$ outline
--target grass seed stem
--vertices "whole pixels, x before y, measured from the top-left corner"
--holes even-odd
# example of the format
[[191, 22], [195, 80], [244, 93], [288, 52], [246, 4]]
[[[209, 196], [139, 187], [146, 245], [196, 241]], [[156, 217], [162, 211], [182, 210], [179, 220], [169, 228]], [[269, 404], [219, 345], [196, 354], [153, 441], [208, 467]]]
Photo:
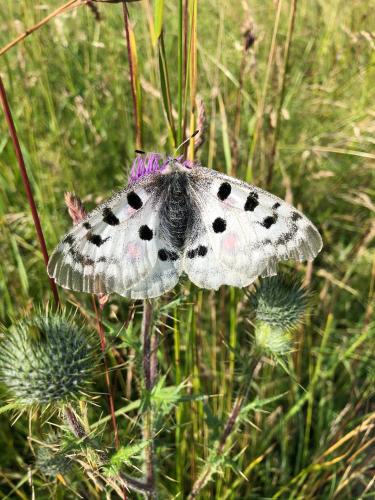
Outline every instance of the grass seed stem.
[[0, 57], [7, 52], [7, 51], [46, 24], [52, 19], [61, 14], [71, 7], [75, 4], [77, 4], [77, 6], [82, 5], [87, 2], [81, 2], [81, 0], [69, 0], [69, 1], [55, 10], [40, 21], [31, 27], [27, 29], [17, 37], [10, 42], [2, 48], [0, 50]]

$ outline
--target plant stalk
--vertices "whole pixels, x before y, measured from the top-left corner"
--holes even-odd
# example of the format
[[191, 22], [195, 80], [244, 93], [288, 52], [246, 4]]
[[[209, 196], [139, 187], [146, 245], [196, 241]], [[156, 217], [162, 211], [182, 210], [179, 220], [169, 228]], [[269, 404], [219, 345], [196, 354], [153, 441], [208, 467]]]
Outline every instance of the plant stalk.
[[96, 302], [95, 296], [93, 294], [93, 307], [96, 315], [97, 323], [97, 327], [100, 339], [101, 350], [103, 355], [103, 359], [105, 375], [105, 379], [107, 387], [108, 393], [108, 404], [111, 416], [112, 423], [114, 434], [114, 440], [116, 449], [120, 448], [119, 447], [119, 441], [117, 421], [116, 419], [114, 401], [111, 383], [109, 372], [108, 363], [106, 355], [106, 339], [103, 326], [102, 317], [102, 308], [98, 309]]
[[140, 112], [140, 106], [137, 97], [137, 84], [135, 63], [134, 56], [133, 52], [132, 52], [131, 35], [130, 31], [131, 29], [129, 22], [129, 15], [125, 0], [122, 4], [123, 10], [123, 14], [127, 47], [129, 66], [132, 99], [133, 103], [134, 126], [135, 126], [136, 149], [141, 149], [143, 140], [142, 139], [142, 128]]
[[178, 113], [177, 136], [177, 146], [183, 142], [183, 0], [178, 0], [178, 48], [177, 52], [178, 60]]
[[257, 109], [255, 126], [250, 146], [246, 177], [246, 182], [252, 182], [253, 171], [256, 149], [263, 124], [265, 105], [267, 90], [271, 73], [271, 69], [276, 49], [276, 40], [280, 19], [281, 14], [282, 0], [277, 0], [277, 8], [272, 37], [265, 76], [259, 104]]
[[[14, 122], [7, 97], [4, 85], [0, 75], [0, 99], [5, 115], [16, 156], [29, 205], [32, 213], [33, 220], [43, 257], [46, 267], [48, 264], [49, 259], [46, 244], [37, 209], [34, 199], [23, 156]], [[56, 285], [53, 279], [49, 277], [49, 281], [56, 305], [57, 307], [59, 304], [59, 298]]]
[[[152, 328], [153, 304], [149, 301], [145, 300], [143, 306], [142, 330], [143, 352], [143, 368], [145, 389], [149, 397], [155, 383], [156, 373], [156, 362], [157, 350], [153, 349]], [[150, 401], [148, 407], [145, 412], [143, 423], [143, 439], [148, 442], [145, 453], [146, 479], [152, 490], [147, 495], [148, 500], [156, 497], [155, 486], [154, 453], [153, 426], [153, 414]]]
[[271, 185], [273, 175], [276, 153], [277, 144], [280, 128], [280, 118], [285, 96], [286, 87], [285, 85], [286, 77], [288, 70], [288, 66], [291, 42], [294, 30], [297, 5], [297, 0], [292, 0], [291, 3], [287, 37], [285, 44], [284, 57], [284, 61], [282, 73], [282, 80], [281, 84], [280, 97], [276, 114], [274, 132], [271, 145], [271, 154], [266, 181], [266, 189]]

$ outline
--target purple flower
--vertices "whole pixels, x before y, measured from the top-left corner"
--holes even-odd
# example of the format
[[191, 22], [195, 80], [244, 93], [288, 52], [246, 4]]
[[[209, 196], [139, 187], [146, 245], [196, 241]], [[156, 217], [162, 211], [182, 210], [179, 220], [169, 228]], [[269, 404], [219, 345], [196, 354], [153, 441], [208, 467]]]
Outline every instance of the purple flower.
[[183, 160], [183, 156], [181, 156], [174, 158], [170, 156], [165, 157], [158, 153], [149, 153], [144, 155], [138, 155], [134, 160], [131, 169], [129, 179], [129, 183], [134, 183], [138, 181], [145, 176], [149, 175], [154, 173], [163, 171], [168, 165], [174, 159], [179, 162], [185, 167], [190, 169], [195, 167], [194, 161], [187, 160]]

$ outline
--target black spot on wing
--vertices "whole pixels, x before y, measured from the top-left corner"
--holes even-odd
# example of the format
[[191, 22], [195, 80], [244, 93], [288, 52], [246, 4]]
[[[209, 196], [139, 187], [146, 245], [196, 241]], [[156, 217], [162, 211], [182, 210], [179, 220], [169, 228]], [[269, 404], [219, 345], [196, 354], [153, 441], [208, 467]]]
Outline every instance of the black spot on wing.
[[87, 240], [91, 243], [99, 247], [106, 242], [109, 238], [110, 237], [108, 237], [104, 239], [99, 235], [97, 234], [93, 234], [90, 232], [88, 232], [86, 236]]
[[89, 222], [84, 222], [83, 225], [83, 227], [89, 230], [89, 228], [90, 230], [92, 226], [91, 225]]
[[220, 186], [217, 194], [218, 198], [222, 201], [223, 201], [228, 198], [231, 192], [231, 185], [227, 182], [223, 182]]
[[69, 249], [69, 253], [72, 255], [73, 261], [81, 264], [84, 266], [91, 266], [94, 264], [94, 260], [88, 257], [86, 257], [82, 254], [72, 247]]
[[165, 249], [160, 249], [158, 252], [158, 256], [161, 261], [165, 261], [169, 260], [174, 261], [178, 259], [179, 257], [177, 253], [172, 251], [169, 251]]
[[70, 234], [69, 234], [63, 239], [63, 243], [68, 243], [66, 244], [71, 245], [73, 244], [75, 240], [73, 236]]
[[276, 209], [280, 207], [282, 205], [278, 202], [276, 202], [272, 207], [272, 209], [276, 210]]
[[127, 194], [127, 199], [130, 206], [131, 207], [136, 210], [140, 209], [142, 207], [143, 203], [141, 199], [138, 194], [137, 194], [133, 191], [132, 191]]
[[192, 259], [196, 257], [196, 256], [203, 257], [207, 254], [208, 250], [207, 246], [199, 245], [197, 248], [189, 250], [187, 253], [187, 257], [190, 259]]
[[293, 239], [293, 234], [291, 233], [284, 233], [286, 234], [282, 234], [276, 241], [276, 244], [279, 245], [284, 245]]
[[294, 222], [302, 218], [302, 216], [297, 212], [293, 212], [291, 216], [291, 218]]
[[258, 197], [259, 197], [258, 193], [254, 192], [251, 192], [248, 196], [246, 202], [244, 206], [244, 210], [247, 211], [254, 211], [255, 209], [259, 204]]
[[153, 231], [146, 225], [144, 225], [140, 227], [139, 231], [139, 235], [142, 240], [150, 241], [153, 237]]
[[206, 246], [200, 245], [199, 246], [197, 250], [198, 256], [204, 257], [207, 253], [208, 250]]
[[112, 211], [111, 208], [107, 207], [106, 206], [103, 210], [103, 221], [109, 225], [116, 226], [114, 225], [119, 225], [120, 221], [119, 220]]
[[190, 260], [191, 259], [195, 258], [196, 254], [196, 249], [192, 249], [187, 252], [187, 256]]
[[277, 215], [275, 214], [276, 215], [266, 217], [261, 224], [266, 228], [268, 229], [269, 228], [274, 224], [276, 223], [277, 219]]
[[283, 234], [276, 240], [276, 244], [279, 245], [284, 245], [293, 239], [298, 231], [298, 228], [296, 224], [293, 224], [289, 232]]
[[161, 261], [167, 261], [168, 259], [168, 255], [166, 250], [164, 249], [160, 249], [158, 252], [158, 256]]
[[172, 261], [176, 261], [179, 257], [177, 253], [170, 251], [168, 253], [168, 258]]
[[225, 231], [226, 227], [226, 221], [223, 219], [219, 217], [215, 219], [212, 225], [213, 229], [215, 233], [221, 233]]

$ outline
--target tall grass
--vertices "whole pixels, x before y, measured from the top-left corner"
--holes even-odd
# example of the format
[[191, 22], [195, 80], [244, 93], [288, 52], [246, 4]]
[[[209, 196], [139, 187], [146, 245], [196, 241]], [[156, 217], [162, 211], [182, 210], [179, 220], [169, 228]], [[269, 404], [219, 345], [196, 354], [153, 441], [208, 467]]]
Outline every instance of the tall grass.
[[[312, 265], [284, 263], [280, 271], [306, 284], [312, 292], [309, 313], [293, 335], [293, 350], [278, 358], [264, 351], [259, 359], [253, 351], [256, 330], [251, 299], [244, 290], [222, 288], [217, 292], [201, 291], [186, 281], [173, 292], [154, 301], [150, 337], [149, 354], [158, 365], [156, 383], [144, 387], [142, 306], [111, 295], [102, 317], [107, 343], [107, 356], [121, 448], [115, 453], [113, 428], [103, 393], [109, 392], [102, 376], [95, 379], [96, 399], [92, 405], [82, 402], [72, 415], [95, 442], [93, 449], [107, 452], [112, 472], [121, 469], [127, 476], [141, 478], [146, 462], [160, 498], [313, 498], [371, 498], [373, 494], [373, 434], [375, 414], [371, 402], [374, 380], [374, 174], [374, 46], [371, 3], [364, 0], [248, 2], [144, 1], [125, 4], [98, 3], [101, 22], [85, 4], [64, 12], [7, 51], [1, 58], [0, 73], [4, 81], [47, 244], [50, 251], [71, 225], [63, 204], [65, 190], [79, 193], [88, 209], [125, 183], [135, 148], [169, 153], [198, 127], [200, 96], [206, 119], [206, 141], [197, 152], [191, 140], [187, 154], [206, 165], [258, 184], [302, 208], [321, 230], [325, 249]], [[3, 256], [0, 271], [0, 320], [6, 326], [51, 299], [45, 268], [5, 120], [0, 120], [0, 246]], [[55, 426], [62, 426], [60, 415], [24, 414], [12, 424], [7, 413], [0, 414], [0, 492], [5, 498], [70, 498], [78, 495], [104, 499], [103, 481], [91, 479], [93, 463], [102, 472], [102, 456], [81, 457], [81, 464], [49, 481], [35, 464], [34, 453]], [[43, 4], [4, 0], [0, 14], [0, 47], [4, 46], [64, 3], [56, 0]], [[96, 329], [96, 319], [89, 296], [63, 291], [61, 298], [68, 308], [77, 308], [89, 327]], [[141, 497], [129, 481], [117, 487], [108, 473], [106, 488], [124, 496], [124, 484], [130, 485], [129, 499]], [[4, 406], [7, 391], [1, 391]], [[231, 428], [231, 417], [239, 412]], [[241, 400], [245, 386], [246, 404]]]

